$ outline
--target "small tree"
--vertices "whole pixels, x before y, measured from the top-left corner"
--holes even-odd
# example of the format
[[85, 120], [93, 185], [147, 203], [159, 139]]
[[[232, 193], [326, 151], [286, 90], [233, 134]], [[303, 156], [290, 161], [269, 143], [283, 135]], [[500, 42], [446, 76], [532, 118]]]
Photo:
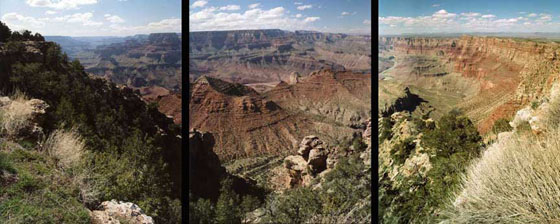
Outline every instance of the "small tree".
[[11, 31], [9, 27], [0, 21], [0, 42], [6, 42], [11, 36]]
[[233, 182], [231, 178], [227, 178], [222, 180], [221, 184], [220, 195], [216, 204], [216, 217], [215, 221], [218, 223], [241, 223], [242, 219], [241, 212], [238, 205], [240, 201], [238, 195], [234, 192], [232, 188]]

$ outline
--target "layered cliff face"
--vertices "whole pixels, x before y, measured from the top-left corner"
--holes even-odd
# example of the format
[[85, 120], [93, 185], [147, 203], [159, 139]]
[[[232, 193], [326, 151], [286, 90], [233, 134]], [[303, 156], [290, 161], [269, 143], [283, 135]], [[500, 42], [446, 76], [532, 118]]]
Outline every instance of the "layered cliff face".
[[338, 71], [348, 70], [370, 72], [370, 53], [371, 45], [369, 36], [348, 36], [350, 35], [299, 31], [293, 32], [278, 30], [241, 30], [239, 31], [226, 31], [194, 32], [190, 33], [189, 50], [190, 57], [189, 61], [190, 69], [189, 79], [192, 81], [202, 75], [206, 75], [232, 82], [245, 83], [260, 83], [276, 81], [288, 81], [290, 74], [295, 71], [301, 74], [307, 74], [318, 69], [330, 69]]
[[131, 87], [136, 87], [161, 86], [177, 92], [181, 90], [181, 73], [182, 69], [181, 60], [182, 56], [181, 45], [182, 41], [177, 33], [155, 33], [143, 38], [130, 38], [122, 42], [98, 46], [93, 50], [86, 50], [74, 56], [82, 62], [87, 72], [95, 75], [104, 77], [118, 84], [126, 84]]
[[397, 65], [405, 59], [417, 54], [436, 59], [435, 64], [450, 74], [442, 74], [448, 76], [455, 73], [460, 74], [459, 78], [474, 81], [477, 86], [477, 90], [471, 89], [456, 106], [463, 109], [478, 125], [480, 131], [485, 132], [491, 128], [494, 121], [500, 118], [512, 116], [521, 106], [540, 98], [549, 91], [552, 82], [557, 79], [559, 61], [557, 56], [560, 52], [559, 44], [553, 43], [545, 43], [526, 40], [518, 40], [503, 38], [465, 36], [460, 38], [415, 38], [393, 37], [379, 37], [380, 45], [385, 49], [391, 49], [397, 57]]
[[297, 79], [292, 85], [283, 82], [271, 90], [265, 93], [268, 99], [278, 103], [281, 107], [295, 111], [303, 111], [306, 113], [320, 116], [339, 123], [350, 126], [358, 126], [371, 116], [371, 75], [357, 74], [350, 72], [336, 72], [329, 70], [322, 70], [312, 73], [306, 77]]
[[203, 76], [195, 81], [191, 87], [191, 93], [189, 107], [189, 127], [211, 132], [216, 136], [216, 144], [215, 151], [221, 159], [228, 159], [265, 154], [277, 154], [289, 151], [297, 145], [297, 139], [301, 138], [301, 133], [308, 129], [311, 125], [310, 121], [294, 114], [290, 114], [275, 103], [263, 97], [251, 88], [238, 84], [229, 83], [221, 80]]

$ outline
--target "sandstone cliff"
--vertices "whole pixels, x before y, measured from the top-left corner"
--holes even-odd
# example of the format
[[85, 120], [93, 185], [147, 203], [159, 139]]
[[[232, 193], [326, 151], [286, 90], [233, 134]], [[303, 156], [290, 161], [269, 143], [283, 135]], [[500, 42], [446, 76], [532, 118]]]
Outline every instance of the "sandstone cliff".
[[490, 37], [480, 37], [464, 36], [460, 38], [379, 37], [380, 46], [390, 46], [397, 54], [406, 55], [428, 55], [438, 58], [450, 72], [456, 72], [469, 79], [476, 80], [480, 86], [476, 94], [467, 98], [457, 106], [466, 110], [468, 115], [477, 122], [480, 131], [485, 132], [491, 128], [494, 121], [503, 117], [510, 117], [520, 108], [530, 102], [541, 98], [550, 91], [551, 83], [558, 79], [557, 74], [560, 68], [560, 61], [558, 57], [560, 50], [559, 44], [551, 42], [537, 42], [526, 40]]

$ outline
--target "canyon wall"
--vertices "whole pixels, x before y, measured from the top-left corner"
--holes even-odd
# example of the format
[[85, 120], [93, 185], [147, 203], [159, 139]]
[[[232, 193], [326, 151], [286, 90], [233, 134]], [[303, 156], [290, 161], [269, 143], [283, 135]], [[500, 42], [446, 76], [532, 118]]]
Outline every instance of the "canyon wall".
[[464, 36], [459, 38], [386, 37], [379, 37], [379, 45], [386, 49], [389, 45], [397, 54], [412, 55], [418, 54], [434, 56], [450, 65], [452, 72], [458, 72], [464, 77], [475, 79], [480, 83], [480, 89], [477, 95], [468, 98], [458, 106], [463, 109], [478, 123], [479, 131], [486, 132], [492, 127], [494, 121], [500, 118], [512, 116], [521, 106], [540, 99], [549, 93], [552, 83], [558, 79], [560, 61], [558, 57], [560, 53], [560, 44], [551, 42], [537, 42], [524, 39], [514, 39], [490, 37], [482, 37]]

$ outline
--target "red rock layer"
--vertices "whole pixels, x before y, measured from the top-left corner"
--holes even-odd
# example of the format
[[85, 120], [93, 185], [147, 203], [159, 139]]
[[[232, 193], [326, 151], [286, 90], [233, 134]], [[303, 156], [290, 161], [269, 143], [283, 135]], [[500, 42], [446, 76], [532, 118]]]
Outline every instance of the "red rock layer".
[[495, 120], [504, 117], [512, 116], [516, 109], [548, 93], [553, 82], [557, 80], [560, 69], [560, 45], [552, 42], [547, 43], [504, 38], [464, 36], [460, 38], [421, 38], [383, 37], [379, 39], [381, 45], [392, 46], [395, 51], [407, 54], [421, 54], [434, 55], [446, 59], [448, 63], [453, 63], [453, 72], [459, 72], [464, 76], [478, 80], [482, 86], [478, 95], [468, 100], [462, 106], [466, 108], [473, 108], [480, 104], [495, 102], [500, 105], [493, 105], [491, 111], [485, 112], [486, 116], [478, 122], [479, 131], [484, 132], [489, 131]]

